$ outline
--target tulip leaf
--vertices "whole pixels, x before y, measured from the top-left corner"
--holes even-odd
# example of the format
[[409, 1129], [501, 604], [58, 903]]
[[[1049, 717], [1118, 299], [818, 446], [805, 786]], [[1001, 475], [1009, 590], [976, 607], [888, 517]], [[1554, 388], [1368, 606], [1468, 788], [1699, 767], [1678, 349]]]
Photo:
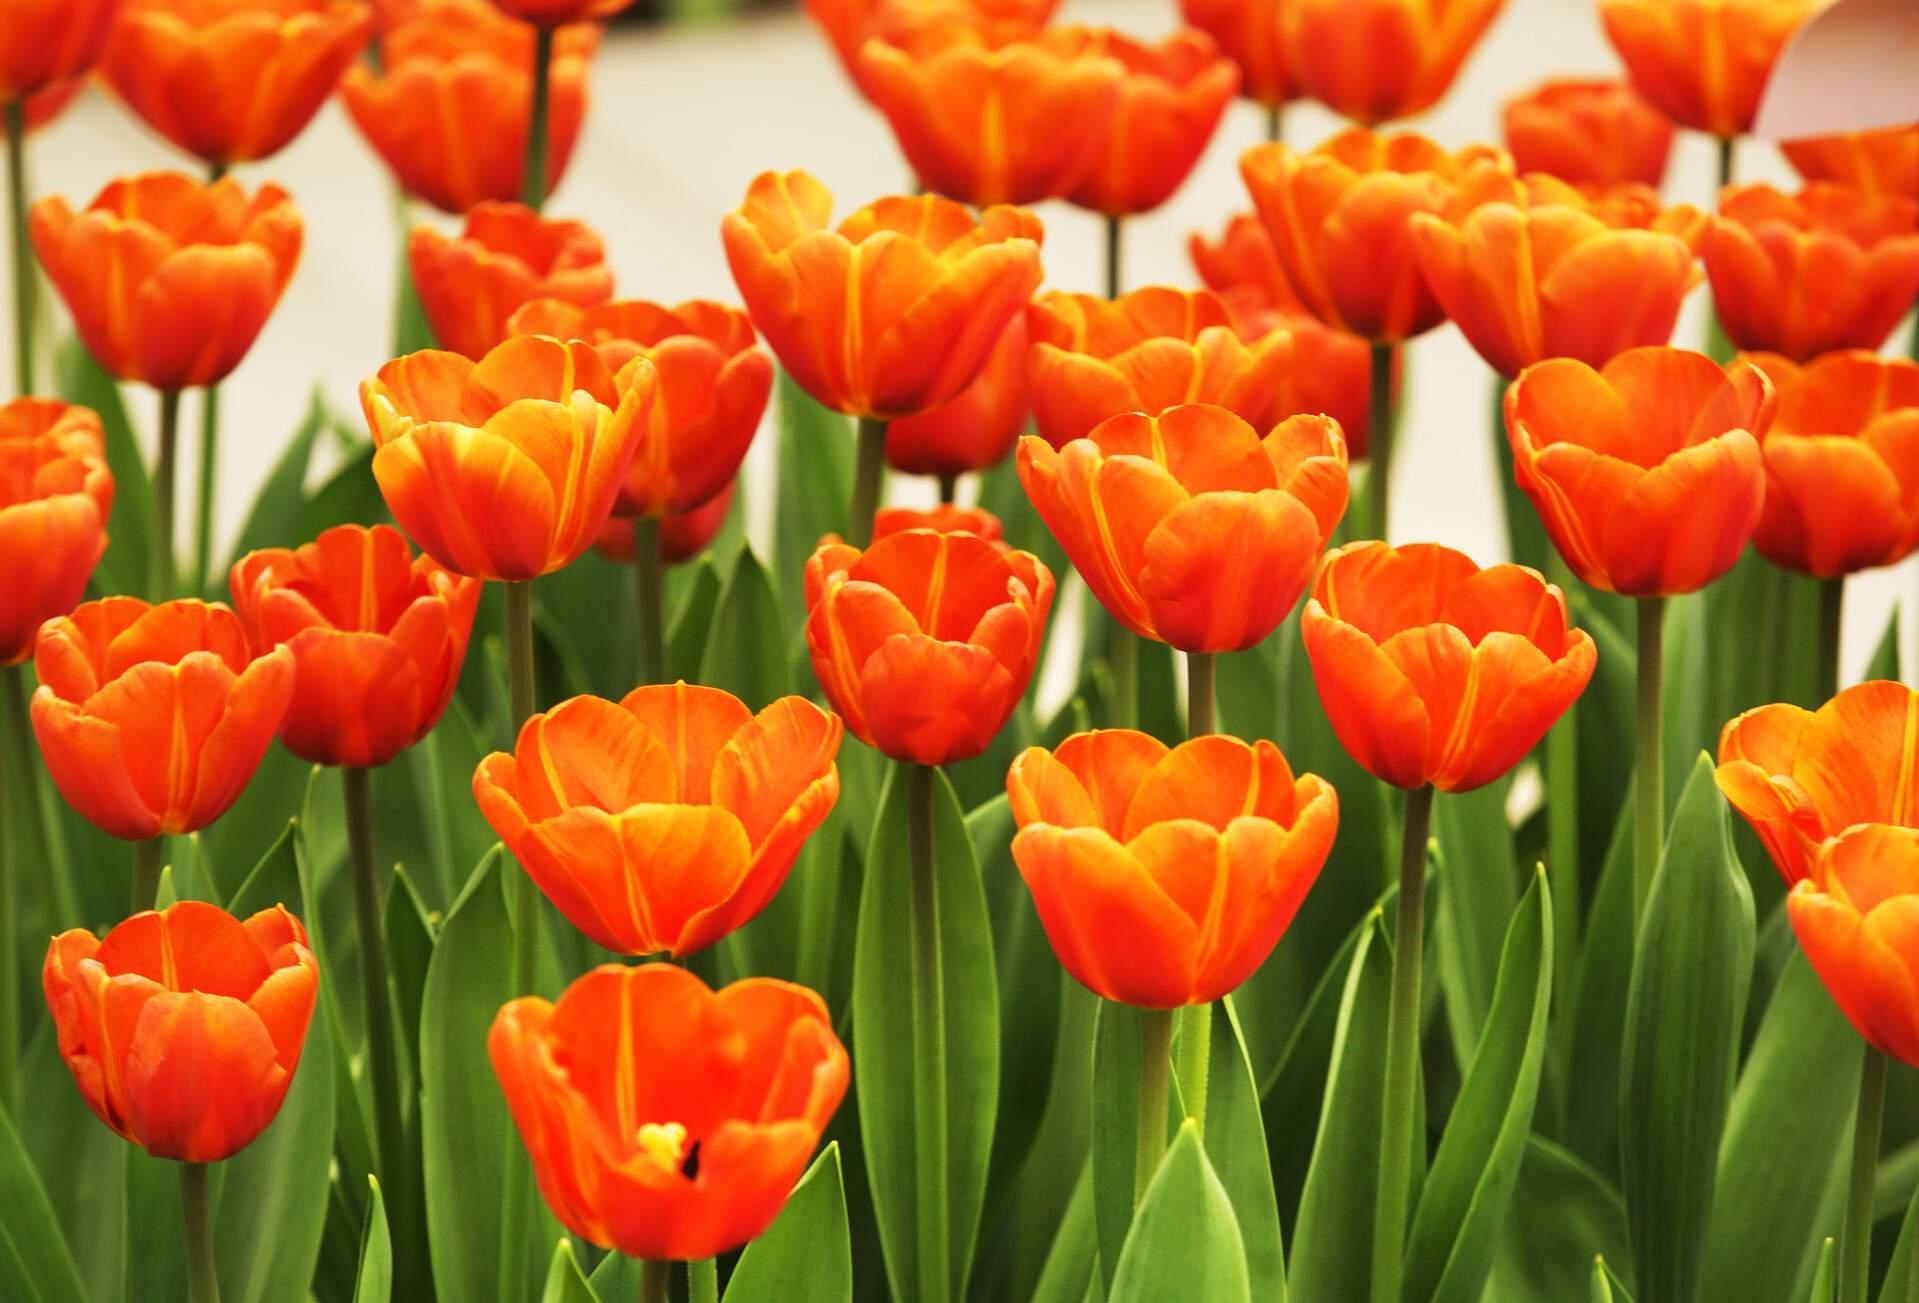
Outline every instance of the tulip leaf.
[[1835, 1241], [1830, 1235], [1823, 1239], [1818, 1253], [1809, 1296], [1810, 1303], [1834, 1303], [1834, 1257]]
[[540, 1303], [600, 1303], [599, 1296], [582, 1273], [575, 1257], [571, 1239], [563, 1235], [557, 1241], [545, 1279]]
[[362, 1236], [353, 1303], [390, 1303], [393, 1271], [390, 1234], [386, 1219], [381, 1189], [377, 1178], [369, 1175], [368, 1182], [370, 1193]]
[[388, 954], [389, 978], [395, 998], [401, 1049], [408, 1064], [418, 1065], [422, 1001], [435, 940], [426, 910], [413, 887], [411, 875], [401, 866], [395, 865], [384, 911], [382, 929]]
[[[1725, 717], [1710, 715], [1706, 695], [1697, 688], [1711, 673], [1711, 645], [1703, 592], [1665, 599], [1662, 651], [1662, 726], [1664, 755], [1665, 811], [1673, 811], [1692, 770], [1693, 759], [1703, 750], [1716, 749], [1719, 729]], [[1657, 1296], [1640, 1281], [1642, 1291]]]
[[721, 574], [711, 554], [704, 554], [698, 560], [679, 605], [672, 615], [667, 636], [668, 673], [671, 678], [698, 681], [699, 673], [723, 586]]
[[[932, 1303], [964, 1297], [982, 1209], [997, 1103], [999, 1014], [990, 921], [970, 840], [952, 787], [937, 770], [920, 776], [896, 765], [883, 795], [860, 902], [853, 973], [852, 1018], [860, 1129], [886, 1264], [895, 1295]], [[920, 1083], [927, 1083], [944, 1118], [946, 1138], [943, 1189], [931, 1193], [945, 1231], [946, 1289], [921, 1288], [922, 1220], [933, 1235], [936, 1220], [920, 1213], [931, 1180], [916, 1124]], [[931, 783], [937, 933], [930, 954], [922, 952], [916, 922], [908, 807], [916, 780]], [[930, 1061], [928, 1030], [915, 1013], [918, 990], [912, 975], [938, 972], [942, 993], [943, 1072]]]
[[1625, 1284], [1611, 1269], [1603, 1257], [1596, 1256], [1593, 1262], [1590, 1289], [1591, 1303], [1633, 1303], [1633, 1299]]
[[724, 1303], [850, 1303], [853, 1291], [850, 1238], [838, 1146], [829, 1142], [795, 1187], [786, 1205], [772, 1225], [745, 1248], [728, 1283]]
[[1584, 1300], [1590, 1291], [1590, 1263], [1595, 1252], [1623, 1264], [1629, 1257], [1623, 1202], [1608, 1180], [1572, 1153], [1536, 1135], [1528, 1140], [1516, 1187], [1498, 1234], [1497, 1256], [1485, 1296], [1488, 1300]]
[[1440, 874], [1436, 916], [1433, 926], [1437, 972], [1456, 1061], [1462, 1068], [1472, 1062], [1475, 1044], [1491, 1004], [1501, 959], [1503, 920], [1511, 919], [1519, 895], [1512, 832], [1505, 810], [1508, 783], [1501, 780], [1467, 793], [1447, 794], [1435, 802], [1434, 831], [1444, 872]]
[[1144, 1039], [1149, 1019], [1167, 1020], [1172, 1016], [1164, 1011], [1147, 1011], [1109, 1000], [1099, 1001], [1091, 1066], [1091, 1143], [1092, 1201], [1101, 1269], [1106, 1287], [1111, 1288], [1122, 1248], [1134, 1215], [1139, 1166], [1140, 1106]]
[[227, 907], [229, 912], [242, 919], [280, 904], [302, 916], [306, 911], [303, 904], [296, 844], [299, 827], [297, 820], [289, 819], [280, 834], [235, 891]]
[[1121, 1254], [1109, 1297], [1112, 1303], [1229, 1303], [1252, 1298], [1238, 1225], [1226, 1191], [1206, 1157], [1195, 1121], [1185, 1121], [1144, 1195]]
[[1764, 1303], [1794, 1303], [1804, 1296], [1815, 1265], [1821, 1231], [1837, 1232], [1852, 1128], [1853, 1104], [1863, 1043], [1833, 1003], [1801, 951], [1794, 947], [1776, 986], [1732, 1096], [1718, 1159], [1717, 1188], [1730, 1196], [1714, 1201], [1700, 1296]]
[[1572, 1008], [1559, 1014], [1554, 1029], [1565, 1045], [1557, 1060], [1564, 1068], [1561, 1138], [1571, 1150], [1609, 1173], [1617, 1171], [1619, 1112], [1617, 1085], [1623, 1050], [1626, 1004], [1632, 968], [1632, 809], [1629, 803], [1616, 814], [1612, 838], [1587, 907], [1586, 927], [1575, 972]]
[[1093, 1221], [1091, 1168], [1090, 1161], [1081, 1163], [1064, 1211], [1055, 1227], [1050, 1227], [1052, 1239], [1036, 1283], [1030, 1295], [1031, 1303], [1078, 1303], [1086, 1297], [1104, 1298], [1104, 1289], [1097, 1263], [1099, 1254]]
[[119, 387], [76, 337], [64, 340], [57, 351], [54, 389], [64, 399], [90, 408], [102, 418], [107, 460], [114, 482], [114, 500], [107, 525], [108, 543], [93, 579], [96, 591], [148, 596], [153, 511], [151, 481]]
[[1276, 1201], [1258, 1092], [1232, 995], [1227, 995], [1212, 1004], [1204, 1138], [1205, 1151], [1229, 1199], [1238, 1223], [1252, 1295], [1264, 1303], [1285, 1303], [1287, 1292], [1283, 1236]]
[[1627, 1003], [1621, 1082], [1621, 1155], [1636, 1282], [1649, 1299], [1695, 1299], [1713, 1210], [1715, 1177], [1740, 1044], [1740, 1030], [1755, 946], [1753, 904], [1744, 873], [1733, 857], [1727, 808], [1715, 785], [1713, 761], [1701, 753], [1684, 786], [1641, 924]]
[[1899, 642], [1899, 603], [1895, 602], [1888, 615], [1886, 625], [1869, 661], [1862, 681], [1885, 680], [1902, 680]]
[[339, 466], [321, 485], [307, 496], [291, 529], [283, 528], [282, 533], [298, 540], [311, 540], [332, 526], [351, 523], [369, 525], [392, 521], [372, 470], [375, 448], [369, 440], [360, 440], [342, 456]]
[[[420, 1060], [422, 1083], [420, 1103], [429, 1244], [438, 1297], [445, 1303], [479, 1303], [528, 1297], [534, 1290], [527, 1264], [541, 1260], [558, 1227], [535, 1203], [529, 1162], [487, 1055], [487, 1035], [499, 1007], [516, 996], [507, 957], [512, 953], [513, 931], [502, 890], [502, 875], [519, 872], [497, 847], [481, 862], [445, 921], [428, 970], [422, 1006]], [[518, 1278], [504, 1278], [506, 1268], [517, 1268]]]
[[[1502, 946], [1491, 1004], [1456, 1101], [1423, 1186], [1406, 1248], [1402, 1297], [1422, 1303], [1474, 1303], [1481, 1295], [1496, 1254], [1496, 1236], [1518, 1179], [1533, 1118], [1545, 1055], [1554, 970], [1551, 892], [1542, 867], [1514, 911]], [[1449, 866], [1441, 891], [1455, 883], [1463, 869]]]
[[853, 474], [854, 436], [851, 420], [815, 401], [782, 369], [776, 384], [778, 427], [778, 466], [774, 529], [779, 591], [784, 608], [798, 611], [804, 608], [803, 570], [823, 534], [846, 532]]
[[210, 592], [223, 595], [227, 592], [230, 566], [257, 548], [296, 546], [311, 540], [307, 538], [288, 539], [287, 524], [297, 518], [306, 499], [305, 485], [315, 443], [328, 418], [323, 390], [316, 387], [309, 400], [307, 412], [255, 496], [228, 559], [228, 569], [205, 577]]
[[126, 1303], [185, 1303], [187, 1296], [179, 1163], [152, 1157], [136, 1145], [124, 1145], [124, 1241], [121, 1259], [122, 1283], [119, 1297]]
[[756, 712], [790, 691], [792, 682], [786, 659], [786, 630], [782, 622], [780, 602], [764, 567], [749, 547], [741, 553], [715, 613], [699, 676], [700, 683], [729, 691]]
[[[1594, 639], [1598, 660], [1591, 681], [1574, 705], [1579, 846], [1578, 855], [1583, 890], [1590, 893], [1596, 885], [1595, 870], [1606, 861], [1622, 811], [1629, 810], [1630, 763], [1623, 763], [1625, 740], [1633, 736], [1636, 708], [1635, 650], [1621, 623], [1632, 621], [1632, 600], [1575, 586], [1567, 594], [1573, 621]], [[1608, 1112], [1617, 1111], [1609, 1084], [1606, 1090]], [[1582, 1296], [1587, 1287], [1587, 1270], [1582, 1262], [1580, 1286]]]
[[1902, 1219], [1894, 1249], [1887, 1266], [1885, 1277], [1878, 1298], [1878, 1303], [1910, 1303], [1909, 1285], [1915, 1241], [1919, 1236], [1919, 1191], [1915, 1191]]
[[87, 1295], [77, 1265], [39, 1177], [4, 1107], [0, 1107], [0, 1204], [7, 1212], [0, 1219], [0, 1297], [31, 1303], [86, 1303]]

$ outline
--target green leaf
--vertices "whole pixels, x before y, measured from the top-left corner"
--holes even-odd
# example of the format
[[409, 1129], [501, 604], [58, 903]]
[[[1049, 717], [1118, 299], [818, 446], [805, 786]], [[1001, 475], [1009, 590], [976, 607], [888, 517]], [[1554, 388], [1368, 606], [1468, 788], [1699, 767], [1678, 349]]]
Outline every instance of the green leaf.
[[803, 1176], [774, 1224], [744, 1249], [724, 1294], [725, 1303], [849, 1303], [853, 1292], [851, 1247], [838, 1144], [829, 1142]]
[[950, 1300], [964, 1297], [982, 1206], [994, 1125], [998, 1076], [998, 1003], [989, 915], [962, 813], [943, 774], [931, 773], [938, 929], [936, 955], [917, 955], [907, 804], [914, 775], [895, 765], [884, 792], [861, 897], [854, 960], [852, 1012], [856, 1078], [861, 1082], [860, 1123], [875, 1210], [895, 1295], [942, 1303], [921, 1291], [917, 1211], [924, 1177], [916, 1129], [916, 1082], [928, 1072], [915, 1008], [917, 992], [909, 975], [922, 966], [937, 964], [943, 986], [944, 1074], [937, 1081], [947, 1132], [945, 1207]]
[[[1500, 956], [1490, 1011], [1422, 1190], [1407, 1245], [1402, 1295], [1420, 1303], [1472, 1303], [1480, 1297], [1496, 1253], [1496, 1236], [1516, 1184], [1532, 1122], [1545, 1055], [1553, 978], [1552, 897], [1542, 868], [1513, 913]], [[1448, 868], [1446, 883], [1456, 881], [1459, 868]]]
[[280, 905], [299, 913], [305, 914], [296, 839], [300, 835], [297, 820], [289, 819], [280, 834], [235, 891], [227, 907], [229, 913], [243, 919], [257, 912]]
[[1511, 828], [1505, 812], [1508, 783], [1501, 780], [1467, 793], [1448, 794], [1435, 802], [1434, 831], [1444, 872], [1440, 875], [1434, 936], [1438, 977], [1456, 1059], [1462, 1067], [1472, 1062], [1475, 1044], [1491, 1004], [1501, 958], [1503, 920], [1511, 919], [1519, 893]]
[[712, 556], [707, 554], [699, 557], [683, 598], [671, 619], [667, 636], [669, 677], [697, 681], [723, 587], [722, 578]]
[[1621, 1095], [1622, 1170], [1638, 1287], [1650, 1299], [1695, 1299], [1711, 1220], [1718, 1155], [1739, 1049], [1740, 1027], [1756, 942], [1753, 905], [1744, 873], [1732, 855], [1727, 807], [1714, 782], [1712, 760], [1702, 753], [1692, 768], [1674, 816], [1640, 930], [1627, 1005]]
[[1096, 1263], [1098, 1252], [1093, 1216], [1090, 1163], [1082, 1163], [1068, 1203], [1053, 1235], [1051, 1245], [1031, 1297], [1031, 1303], [1078, 1303], [1086, 1297], [1103, 1298], [1103, 1289]]
[[114, 480], [114, 500], [108, 524], [108, 545], [95, 573], [94, 586], [104, 592], [147, 595], [153, 512], [151, 482], [118, 384], [91, 356], [77, 337], [62, 341], [56, 356], [55, 389], [61, 398], [86, 406], [100, 415], [105, 437], [107, 461]]
[[[316, 439], [328, 420], [323, 391], [316, 388], [309, 401], [307, 413], [261, 486], [249, 510], [228, 561], [230, 565], [255, 549], [302, 543], [307, 539], [287, 539], [287, 523], [297, 518], [306, 499], [305, 484]], [[224, 571], [206, 576], [210, 589], [224, 596], [228, 585], [228, 573]]]
[[376, 1177], [368, 1175], [370, 1194], [363, 1232], [353, 1303], [390, 1303], [392, 1280], [391, 1244], [380, 1186]]
[[1264, 1303], [1285, 1303], [1287, 1296], [1284, 1246], [1256, 1085], [1232, 995], [1226, 996], [1212, 1005], [1204, 1142], [1207, 1155], [1230, 1201], [1239, 1227], [1252, 1295]]
[[1834, 1255], [1835, 1241], [1830, 1235], [1823, 1239], [1817, 1258], [1815, 1270], [1809, 1296], [1810, 1303], [1833, 1303], [1834, 1293]]
[[1899, 629], [1899, 605], [1896, 601], [1888, 616], [1886, 626], [1869, 661], [1863, 681], [1882, 680], [1900, 680]]
[[1715, 1201], [1707, 1243], [1701, 1298], [1791, 1303], [1803, 1297], [1815, 1267], [1821, 1230], [1837, 1230], [1847, 1165], [1855, 1091], [1863, 1043], [1834, 1005], [1802, 953], [1795, 947], [1778, 983], [1732, 1097], [1718, 1160], [1717, 1188], [1729, 1196]]
[[372, 472], [374, 448], [370, 441], [362, 440], [342, 457], [340, 465], [320, 487], [307, 496], [291, 529], [283, 529], [282, 533], [296, 539], [312, 539], [328, 528], [347, 523], [370, 525], [390, 522], [390, 515]]
[[1099, 1001], [1092, 1058], [1091, 1143], [1092, 1202], [1100, 1262], [1105, 1284], [1110, 1288], [1134, 1213], [1138, 1174], [1139, 1121], [1144, 1035], [1148, 1019], [1166, 1019], [1164, 1012], [1147, 1011], [1113, 1001]]
[[6, 1210], [0, 1221], [0, 1296], [26, 1303], [87, 1303], [87, 1296], [77, 1266], [45, 1190], [4, 1108], [0, 1108], [0, 1206]]
[[1634, 1303], [1625, 1285], [1612, 1271], [1602, 1256], [1594, 1258], [1590, 1297], [1593, 1303]]
[[127, 1303], [183, 1303], [187, 1298], [182, 1209], [178, 1163], [152, 1157], [136, 1145], [123, 1145], [125, 1217], [120, 1298]]
[[395, 865], [384, 913], [383, 928], [389, 963], [389, 979], [394, 993], [401, 1047], [409, 1064], [418, 1065], [420, 1049], [419, 1041], [424, 991], [435, 941], [431, 923], [404, 867]]
[[1626, 1002], [1631, 980], [1632, 938], [1632, 810], [1629, 804], [1616, 813], [1613, 834], [1591, 898], [1576, 973], [1572, 1009], [1555, 1020], [1555, 1032], [1565, 1035], [1567, 1045], [1559, 1060], [1565, 1067], [1562, 1138], [1568, 1147], [1607, 1172], [1617, 1171], [1619, 1112], [1618, 1080], [1623, 1051]]
[[1528, 1140], [1515, 1191], [1499, 1233], [1498, 1255], [1486, 1294], [1487, 1300], [1525, 1300], [1529, 1303], [1581, 1303], [1588, 1298], [1591, 1284], [1590, 1261], [1595, 1252], [1623, 1264], [1629, 1257], [1624, 1207], [1618, 1193], [1604, 1177], [1572, 1153], [1536, 1135]]
[[779, 592], [786, 609], [803, 610], [803, 571], [822, 536], [830, 532], [844, 533], [849, 512], [855, 440], [850, 419], [817, 403], [782, 369], [776, 386], [779, 433], [777, 489], [774, 530]]
[[765, 570], [750, 548], [742, 552], [713, 619], [712, 630], [702, 660], [699, 682], [729, 691], [757, 711], [791, 690], [791, 678], [786, 658], [786, 638], [779, 599]]
[[1895, 1245], [1878, 1298], [1878, 1303], [1910, 1303], [1909, 1285], [1915, 1241], [1919, 1238], [1919, 1190], [1915, 1192], [1902, 1220]]
[[545, 1280], [541, 1303], [600, 1303], [599, 1296], [582, 1274], [575, 1258], [571, 1240], [563, 1235], [557, 1242]]
[[1197, 1123], [1185, 1121], [1146, 1191], [1120, 1257], [1110, 1297], [1113, 1303], [1227, 1303], [1252, 1299], [1243, 1248], [1230, 1199], [1202, 1149]]

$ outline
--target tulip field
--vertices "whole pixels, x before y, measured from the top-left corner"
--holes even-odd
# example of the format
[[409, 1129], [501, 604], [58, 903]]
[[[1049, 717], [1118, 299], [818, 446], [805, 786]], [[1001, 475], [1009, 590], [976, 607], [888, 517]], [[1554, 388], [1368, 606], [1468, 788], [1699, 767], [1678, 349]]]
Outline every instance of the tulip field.
[[[1898, 0], [1163, 0], [1142, 29], [1088, 22], [1050, 0], [803, 0], [806, 60], [889, 146], [885, 191], [846, 193], [826, 133], [790, 129], [759, 157], [712, 149], [729, 200], [684, 223], [684, 195], [638, 166], [647, 211], [616, 223], [573, 214], [590, 117], [636, 148], [724, 107], [729, 87], [688, 72], [710, 104], [606, 72], [610, 52], [661, 39], [624, 0], [0, 0], [10, 271], [0, 489], [0, 1301], [40, 1303], [1919, 1303], [1919, 684], [1899, 639], [1919, 530], [1919, 95], [1887, 51], [1919, 49], [1919, 15]], [[1580, 8], [1593, 52], [1501, 59], [1498, 131], [1462, 136], [1441, 109], [1496, 25], [1546, 3]], [[275, 178], [332, 116], [387, 202], [368, 210]], [[80, 113], [143, 159], [87, 194], [53, 135]], [[1168, 259], [1161, 216], [1227, 155], [1236, 189]], [[631, 241], [665, 282], [710, 254], [711, 282], [678, 304], [614, 265]], [[1464, 411], [1420, 411], [1435, 332], [1459, 340], [1446, 391], [1485, 393]], [[1435, 440], [1498, 471], [1486, 503], [1429, 474]], [[351, 358], [358, 406], [293, 396], [319, 355]], [[1674, 145], [1718, 160], [1707, 203], [1672, 184]], [[733, 76], [805, 108], [742, 35]], [[1451, 516], [1495, 543], [1477, 558], [1408, 526]], [[239, 506], [221, 469], [262, 467]], [[361, 301], [369, 262], [398, 308]]]

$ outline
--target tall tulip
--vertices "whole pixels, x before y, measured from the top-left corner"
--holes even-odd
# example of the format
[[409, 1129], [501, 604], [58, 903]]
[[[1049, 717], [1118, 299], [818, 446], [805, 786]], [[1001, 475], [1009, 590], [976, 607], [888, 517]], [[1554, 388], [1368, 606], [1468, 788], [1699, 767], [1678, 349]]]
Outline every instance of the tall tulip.
[[1286, 0], [1280, 7], [1280, 41], [1288, 78], [1299, 97], [1315, 100], [1354, 122], [1368, 126], [1414, 115], [1435, 103], [1447, 92], [1468, 56], [1501, 8], [1502, 0]]
[[1658, 188], [1664, 179], [1674, 132], [1671, 121], [1643, 98], [1629, 83], [1616, 79], [1561, 78], [1545, 82], [1526, 93], [1506, 100], [1502, 108], [1503, 139], [1520, 172], [1546, 172], [1571, 185], [1600, 187], [1633, 182]]
[[975, 380], [947, 403], [888, 423], [885, 446], [887, 463], [896, 471], [939, 476], [942, 496], [950, 500], [958, 475], [988, 469], [1005, 457], [1027, 425], [1030, 410], [1029, 335], [1026, 314], [1020, 312], [1010, 319]]
[[1191, 28], [1178, 31], [1157, 45], [1147, 45], [1108, 28], [1058, 29], [1061, 42], [1071, 31], [1085, 50], [1117, 61], [1123, 68], [1116, 101], [1091, 168], [1067, 196], [1075, 204], [1114, 219], [1156, 209], [1178, 189], [1202, 156], [1238, 86], [1238, 71], [1207, 35]]
[[1297, 94], [1286, 74], [1282, 36], [1282, 16], [1287, 0], [1181, 0], [1180, 11], [1184, 21], [1209, 35], [1240, 71], [1239, 95], [1265, 108], [1268, 116], [1268, 140], [1278, 140], [1281, 110]]
[[452, 240], [430, 225], [415, 226], [408, 243], [409, 265], [422, 308], [440, 346], [477, 360], [514, 334], [560, 332], [514, 329], [510, 320], [518, 309], [535, 300], [550, 299], [588, 308], [610, 299], [614, 284], [600, 236], [582, 222], [548, 219], [516, 202], [482, 201], [468, 210], [462, 235]]
[[1047, 24], [1060, 0], [804, 0], [802, 8], [826, 37], [849, 78], [863, 90], [861, 54], [868, 40], [875, 38], [905, 44], [928, 33], [950, 28], [978, 30], [988, 38], [1009, 40], [1033, 36]]
[[1781, 151], [1805, 180], [1837, 183], [1868, 194], [1901, 197], [1919, 202], [1919, 124], [1904, 127], [1782, 142]]
[[82, 597], [107, 544], [106, 525], [114, 497], [114, 480], [106, 462], [101, 418], [88, 408], [48, 399], [19, 398], [0, 407], [0, 564], [13, 578], [0, 593], [0, 665], [14, 667], [32, 656], [36, 635], [47, 620], [71, 612]]

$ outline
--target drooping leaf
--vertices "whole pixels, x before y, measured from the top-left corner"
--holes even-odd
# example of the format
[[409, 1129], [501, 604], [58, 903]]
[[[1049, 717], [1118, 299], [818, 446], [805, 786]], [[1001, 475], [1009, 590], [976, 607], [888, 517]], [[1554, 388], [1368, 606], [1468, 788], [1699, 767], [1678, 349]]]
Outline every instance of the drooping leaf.
[[775, 1223], [746, 1247], [733, 1272], [724, 1295], [725, 1303], [850, 1303], [853, 1291], [851, 1246], [838, 1145], [828, 1144], [802, 1177]]
[[1239, 1231], [1227, 1193], [1207, 1159], [1195, 1121], [1185, 1121], [1145, 1193], [1121, 1254], [1110, 1295], [1111, 1303], [1234, 1303], [1252, 1298]]

